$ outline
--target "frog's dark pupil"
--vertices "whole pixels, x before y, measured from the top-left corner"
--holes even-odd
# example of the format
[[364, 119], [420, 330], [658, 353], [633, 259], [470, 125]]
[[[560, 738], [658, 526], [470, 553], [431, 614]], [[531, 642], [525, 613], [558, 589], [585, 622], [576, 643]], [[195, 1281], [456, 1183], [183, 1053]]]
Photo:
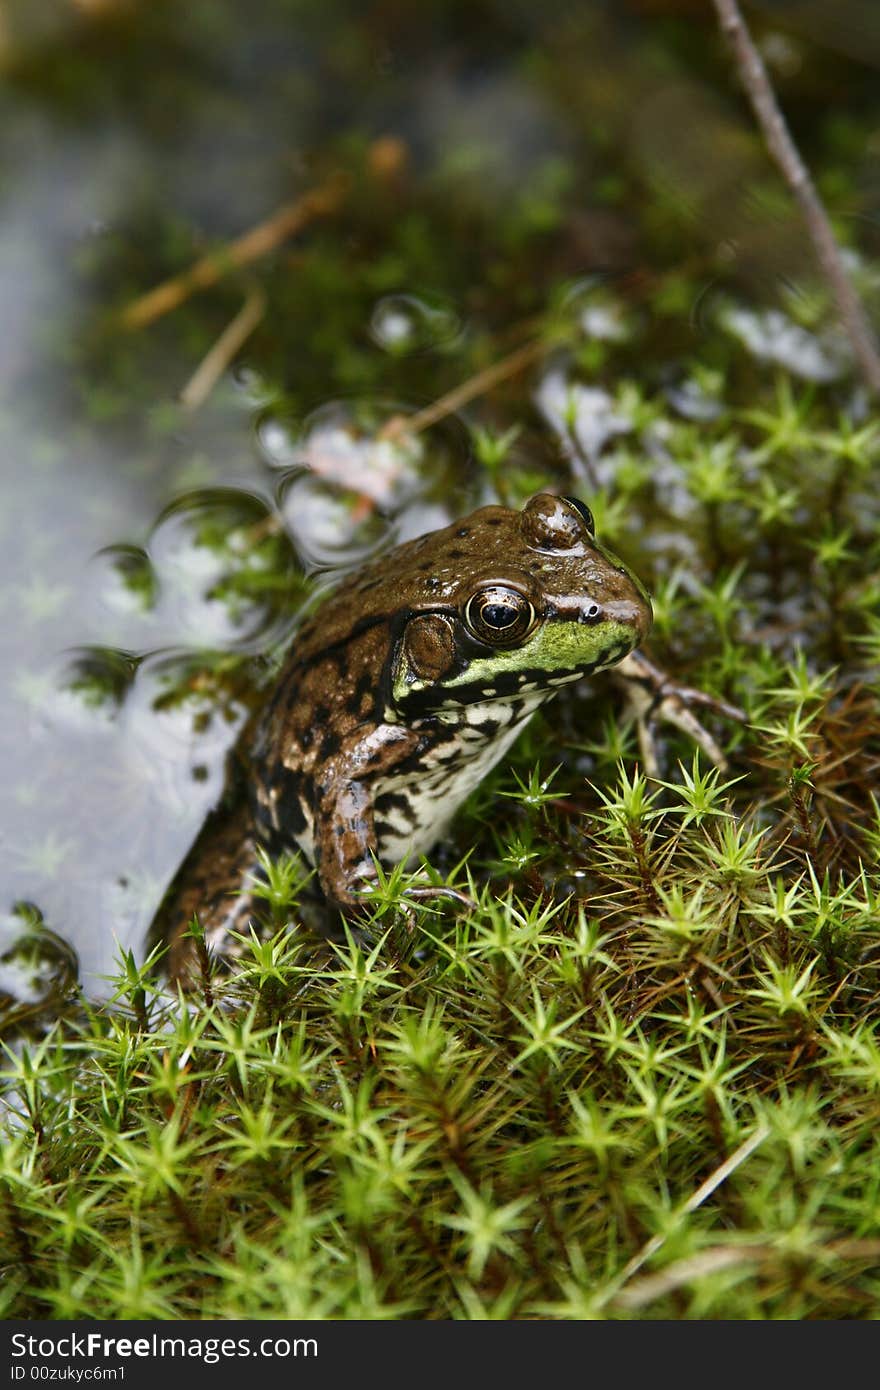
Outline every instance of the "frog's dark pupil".
[[464, 619], [471, 632], [479, 639], [490, 644], [509, 644], [518, 642], [526, 635], [535, 619], [535, 612], [528, 600], [505, 587], [496, 585], [487, 587], [469, 600], [464, 609]]
[[514, 625], [517, 621], [519, 614], [515, 608], [495, 603], [488, 603], [482, 608], [480, 616], [487, 626], [500, 630], [506, 629]]

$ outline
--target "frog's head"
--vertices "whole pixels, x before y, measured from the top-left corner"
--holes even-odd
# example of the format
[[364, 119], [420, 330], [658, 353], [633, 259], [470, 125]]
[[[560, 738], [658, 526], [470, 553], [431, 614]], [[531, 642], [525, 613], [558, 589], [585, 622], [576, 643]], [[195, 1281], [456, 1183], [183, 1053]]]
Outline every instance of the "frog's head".
[[618, 559], [596, 542], [592, 517], [587, 507], [578, 500], [539, 494], [518, 511], [501, 507], [484, 507], [465, 520], [412, 544], [412, 603], [399, 611], [388, 676], [390, 711], [409, 717], [480, 703], [494, 703], [522, 695], [533, 699], [548, 696], [559, 686], [616, 663], [643, 642], [652, 621], [651, 603], [643, 587]]

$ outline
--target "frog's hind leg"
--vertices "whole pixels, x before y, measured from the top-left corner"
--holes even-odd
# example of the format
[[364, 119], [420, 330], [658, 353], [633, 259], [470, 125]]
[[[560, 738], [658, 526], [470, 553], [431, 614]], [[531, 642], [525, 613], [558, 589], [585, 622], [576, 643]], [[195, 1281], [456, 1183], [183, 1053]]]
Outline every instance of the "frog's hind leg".
[[186, 988], [200, 977], [196, 944], [189, 930], [194, 917], [198, 917], [209, 956], [229, 961], [240, 953], [241, 946], [232, 933], [247, 933], [256, 906], [251, 884], [260, 876], [253, 822], [248, 804], [242, 802], [233, 809], [220, 807], [210, 815], [167, 891], [150, 933], [151, 945], [164, 944], [168, 947], [162, 966], [172, 982], [179, 982]]

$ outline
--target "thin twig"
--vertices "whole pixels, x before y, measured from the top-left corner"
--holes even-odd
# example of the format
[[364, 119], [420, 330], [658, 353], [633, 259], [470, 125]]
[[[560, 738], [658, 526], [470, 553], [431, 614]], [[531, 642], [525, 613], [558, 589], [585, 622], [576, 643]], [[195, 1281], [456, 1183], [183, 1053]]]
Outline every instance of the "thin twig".
[[254, 284], [241, 308], [223, 331], [201, 362], [180, 393], [180, 401], [188, 410], [196, 410], [205, 402], [223, 373], [234, 359], [265, 313], [267, 302], [266, 295], [261, 286]]
[[[680, 1209], [679, 1215], [684, 1216], [693, 1212], [741, 1165], [768, 1136], [769, 1130], [762, 1124], [693, 1192]], [[610, 1297], [615, 1303], [621, 1296], [619, 1291], [664, 1244], [670, 1232], [668, 1230], [652, 1237], [626, 1264], [615, 1282], [615, 1288]]]
[[339, 208], [350, 183], [344, 175], [335, 173], [319, 186], [280, 208], [270, 217], [224, 247], [203, 257], [187, 270], [159, 285], [127, 306], [121, 316], [122, 327], [131, 330], [142, 328], [185, 302], [194, 292], [212, 286], [232, 270], [237, 269], [265, 255], [317, 217], [330, 215]]
[[547, 344], [543, 340], [535, 339], [523, 345], [508, 355], [477, 373], [421, 410], [408, 417], [394, 416], [381, 430], [381, 437], [387, 439], [416, 434], [434, 425], [465, 404], [490, 390], [499, 383], [516, 375], [547, 351]]
[[736, 0], [713, 0], [722, 30], [732, 48], [743, 84], [769, 150], [800, 208], [820, 266], [832, 292], [840, 320], [864, 379], [872, 392], [880, 393], [880, 355], [872, 328], [848, 274], [828, 216], [792, 138], [777, 102], [762, 59], [752, 40]]
[[[656, 1273], [643, 1276], [613, 1298], [613, 1306], [629, 1311], [638, 1310], [689, 1283], [726, 1269], [761, 1264], [781, 1255], [780, 1249], [771, 1242], [752, 1242], [740, 1245], [715, 1246], [679, 1260]], [[880, 1256], [880, 1240], [873, 1238], [841, 1238], [816, 1247], [816, 1255], [835, 1260], [875, 1263]]]
[[693, 1256], [683, 1258], [664, 1269], [635, 1281], [631, 1286], [615, 1295], [613, 1302], [615, 1307], [631, 1311], [639, 1309], [693, 1281], [729, 1268], [758, 1263], [768, 1258], [774, 1251], [769, 1243], [754, 1243], [741, 1246], [734, 1245], [708, 1248]]

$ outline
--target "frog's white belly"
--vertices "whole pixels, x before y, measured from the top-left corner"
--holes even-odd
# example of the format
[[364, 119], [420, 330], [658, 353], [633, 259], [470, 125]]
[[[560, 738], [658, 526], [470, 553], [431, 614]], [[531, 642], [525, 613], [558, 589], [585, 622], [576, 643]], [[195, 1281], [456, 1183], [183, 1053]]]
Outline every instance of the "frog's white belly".
[[[448, 739], [435, 741], [414, 768], [378, 780], [373, 790], [374, 820], [378, 854], [382, 863], [388, 865], [403, 861], [411, 865], [444, 836], [459, 806], [507, 751], [545, 696], [522, 698], [508, 704], [475, 705], [467, 709], [468, 718], [451, 726]], [[487, 735], [485, 724], [490, 716], [494, 725]]]
[[[403, 771], [377, 777], [371, 784], [376, 850], [380, 862], [388, 868], [401, 861], [411, 865], [443, 838], [459, 806], [504, 755], [540, 704], [544, 702], [550, 692], [537, 690], [508, 701], [487, 702], [464, 707], [455, 709], [455, 718], [441, 724], [430, 744], [415, 766], [410, 762]], [[299, 850], [310, 863], [315, 863], [314, 815], [304, 794], [299, 801], [304, 824], [295, 837]]]

